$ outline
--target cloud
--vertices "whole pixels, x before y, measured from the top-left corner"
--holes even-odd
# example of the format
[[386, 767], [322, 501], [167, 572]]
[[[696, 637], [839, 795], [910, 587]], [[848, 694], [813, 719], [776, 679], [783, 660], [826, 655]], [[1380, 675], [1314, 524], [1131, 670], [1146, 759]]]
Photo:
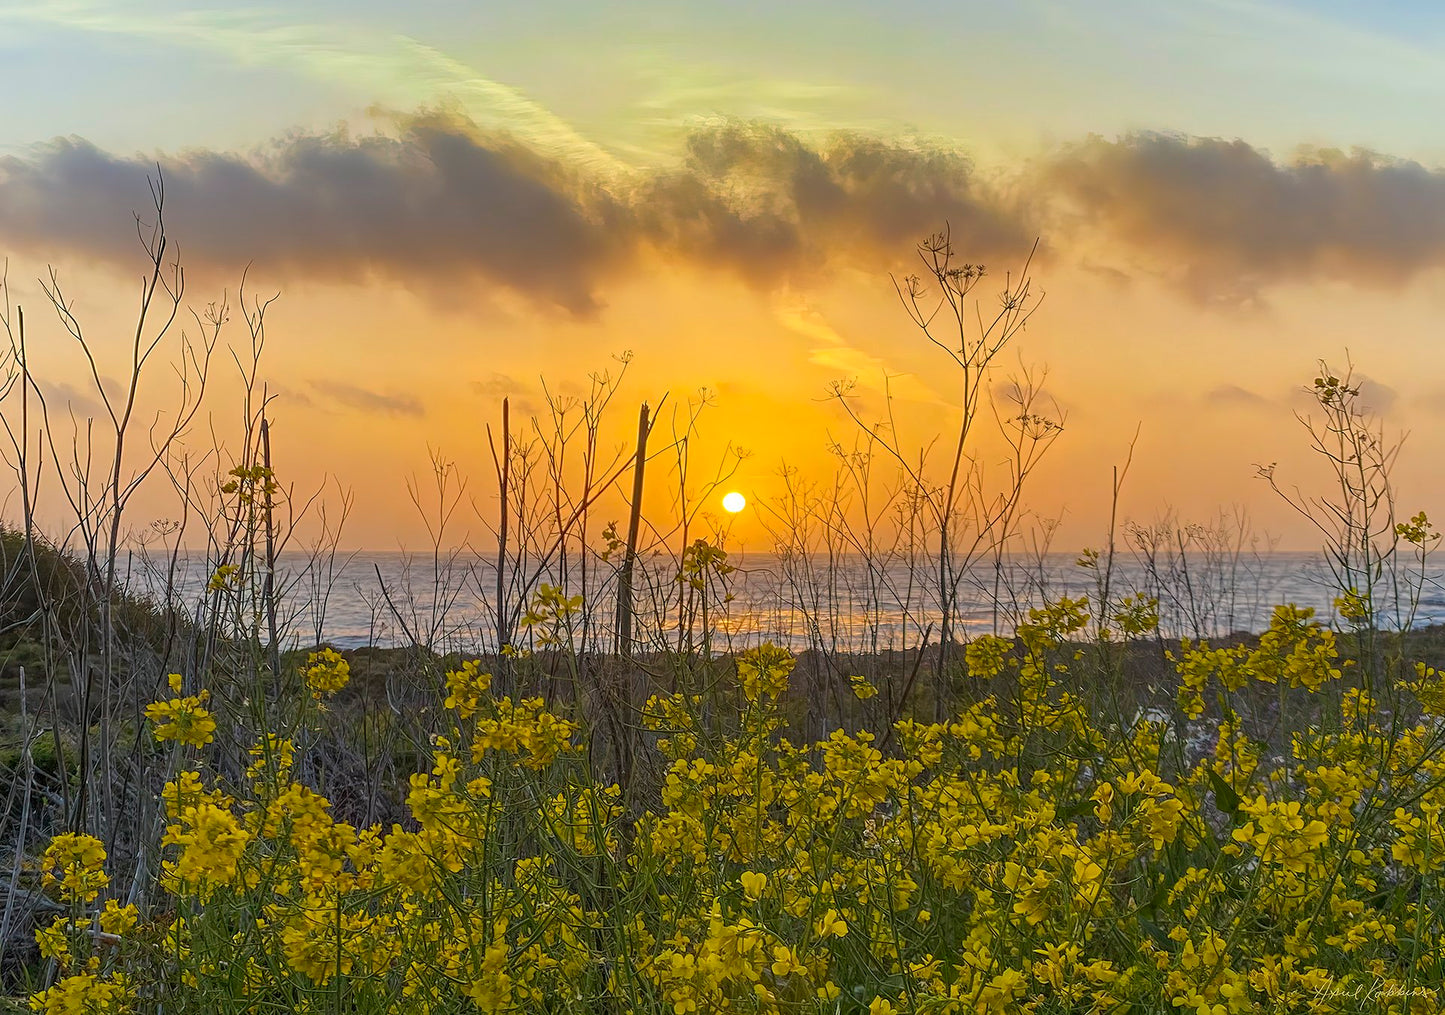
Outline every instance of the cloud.
[[[734, 125], [705, 128], [691, 135], [682, 168], [620, 177], [540, 152], [508, 134], [484, 131], [457, 113], [430, 111], [392, 118], [389, 133], [295, 133], [253, 153], [193, 151], [160, 157], [168, 225], [188, 264], [238, 271], [250, 264], [286, 279], [361, 283], [386, 278], [452, 298], [468, 286], [491, 285], [585, 316], [598, 308], [605, 280], [635, 267], [647, 252], [740, 274], [763, 288], [810, 277], [836, 264], [897, 262], [901, 248], [949, 220], [973, 256], [1019, 254], [1032, 236], [1014, 213], [998, 205], [961, 156], [847, 134], [817, 148], [782, 130]], [[147, 200], [147, 179], [158, 167], [150, 158], [114, 155], [80, 138], [61, 138], [0, 161], [0, 243], [51, 253], [62, 249], [129, 266], [136, 256], [134, 226], [126, 213]]]
[[549, 143], [483, 127], [453, 109], [386, 115], [379, 130], [290, 134], [252, 152], [192, 150], [152, 158], [109, 153], [80, 138], [60, 138], [0, 161], [0, 244], [52, 256], [65, 251], [131, 267], [138, 252], [129, 210], [148, 203], [147, 178], [159, 168], [165, 177], [167, 221], [187, 263], [237, 273], [250, 264], [279, 281], [403, 284], [447, 304], [496, 290], [585, 317], [602, 307], [609, 282], [667, 263], [733, 274], [768, 292], [802, 291], [842, 266], [881, 272], [905, 264], [916, 241], [948, 223], [961, 258], [1007, 268], [1018, 263], [1041, 233], [1047, 258], [1065, 257], [1118, 283], [1139, 272], [1160, 275], [1200, 302], [1226, 307], [1258, 304], [1269, 285], [1330, 280], [1389, 288], [1445, 263], [1445, 172], [1367, 152], [1306, 151], [1283, 163], [1244, 142], [1137, 133], [1117, 140], [1091, 138], [1007, 171], [982, 171], [962, 152], [852, 132], [817, 141], [775, 126], [722, 121], [693, 130], [673, 167], [619, 170], [537, 128]]
[[[162, 158], [168, 224], [187, 262], [239, 272], [249, 263], [287, 278], [363, 282], [382, 276], [444, 289], [483, 280], [580, 313], [594, 309], [593, 289], [604, 265], [617, 258], [619, 241], [609, 228], [616, 204], [561, 166], [506, 138], [479, 139], [450, 117], [431, 113], [405, 119], [397, 135], [301, 134], [286, 138], [251, 156], [206, 150]], [[135, 257], [134, 223], [127, 226], [124, 214], [147, 196], [147, 176], [157, 169], [149, 159], [111, 155], [78, 138], [41, 145], [31, 156], [0, 159], [0, 241], [38, 248], [62, 247], [129, 265]]]
[[1000, 376], [989, 385], [989, 393], [995, 409], [1002, 417], [1017, 420], [1026, 401], [1029, 407], [1029, 414], [1052, 420], [1060, 425], [1064, 424], [1066, 418], [1078, 412], [1073, 406], [1065, 404], [1047, 384], [1048, 376], [1046, 369], [1029, 374], [1016, 372]]
[[797, 282], [838, 261], [871, 266], [894, 262], [918, 240], [949, 222], [960, 249], [977, 260], [1016, 259], [1024, 255], [1035, 236], [1024, 209], [1012, 207], [959, 152], [910, 146], [856, 133], [836, 134], [830, 142], [815, 145], [779, 127], [727, 123], [694, 132], [687, 140], [684, 169], [646, 181], [638, 190], [646, 229], [654, 239], [700, 263], [729, 266], [763, 283]]
[[531, 386], [521, 385], [513, 376], [493, 370], [486, 378], [472, 380], [468, 385], [473, 394], [488, 403], [488, 411], [500, 412], [502, 400], [508, 400], [514, 420], [528, 417], [539, 413], [539, 407], [535, 391]]
[[1227, 383], [1216, 386], [1205, 394], [1204, 401], [1209, 404], [1217, 406], [1232, 406], [1250, 408], [1260, 408], [1275, 404], [1261, 395], [1234, 384]]
[[486, 379], [480, 379], [471, 381], [469, 386], [473, 393], [483, 398], [499, 400], [514, 395], [518, 390], [518, 385], [514, 378], [504, 373], [492, 371]]
[[[1352, 369], [1348, 374], [1338, 375], [1358, 391], [1357, 408], [1364, 413], [1378, 418], [1387, 417], [1400, 400], [1400, 392], [1394, 387]], [[1292, 390], [1290, 400], [1296, 409], [1305, 413], [1318, 412], [1320, 407], [1316, 392], [1312, 385], [1301, 385]]]
[[1333, 280], [1388, 287], [1403, 284], [1419, 273], [1445, 265], [1445, 172], [1366, 151], [1306, 150], [1283, 162], [1242, 141], [1142, 133], [1111, 141], [1096, 137], [1060, 150], [1042, 163], [1035, 184], [1055, 202], [1056, 223], [1068, 231], [1098, 230], [1203, 301], [1229, 304], [1257, 299], [1261, 287], [1277, 283]]
[[823, 314], [798, 297], [775, 301], [774, 316], [783, 326], [813, 343], [809, 353], [809, 362], [837, 375], [837, 379], [851, 392], [855, 384], [879, 395], [895, 396], [902, 399], [937, 406], [946, 406], [945, 402], [914, 374], [892, 370], [885, 360], [856, 346], [836, 330]]
[[1400, 396], [1396, 388], [1363, 375], [1357, 375], [1354, 382], [1360, 393], [1360, 404], [1365, 410], [1382, 416], [1387, 415], [1395, 406]]
[[517, 90], [480, 73], [478, 69], [408, 35], [374, 32], [357, 25], [298, 22], [294, 11], [251, 9], [166, 9], [156, 4], [117, 3], [112, 0], [72, 0], [65, 2], [0, 6], [0, 30], [33, 25], [152, 41], [200, 50], [240, 65], [269, 64], [366, 95], [387, 95], [401, 101], [429, 102], [439, 93], [458, 103], [478, 122], [515, 132], [539, 150], [566, 156], [599, 168], [617, 167], [617, 159], [582, 136], [569, 123]]
[[412, 396], [382, 393], [353, 385], [328, 380], [324, 382], [312, 382], [311, 387], [315, 392], [344, 407], [367, 413], [419, 418], [425, 415], [425, 408], [420, 400]]
[[[311, 397], [306, 391], [273, 381], [268, 384], [269, 392], [277, 397], [286, 405], [290, 406], [313, 407], [317, 406], [317, 400]], [[318, 390], [324, 390], [325, 386], [312, 381], [312, 387]]]
[[[93, 388], [85, 389], [66, 382], [49, 382], [36, 380], [49, 414], [68, 413], [79, 419], [93, 418], [98, 420], [106, 418], [106, 408]], [[119, 382], [106, 376], [103, 380], [107, 394], [114, 395], [119, 391]]]

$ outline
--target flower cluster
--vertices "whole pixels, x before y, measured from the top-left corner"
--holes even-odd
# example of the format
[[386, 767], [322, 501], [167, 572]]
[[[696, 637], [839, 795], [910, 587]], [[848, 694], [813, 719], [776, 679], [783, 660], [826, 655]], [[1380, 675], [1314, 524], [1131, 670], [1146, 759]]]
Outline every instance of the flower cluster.
[[1313, 693], [1319, 692], [1327, 683], [1338, 680], [1342, 674], [1334, 633], [1315, 620], [1313, 609], [1279, 605], [1273, 612], [1270, 626], [1253, 649], [1242, 646], [1214, 648], [1184, 640], [1180, 657], [1169, 652], [1169, 658], [1176, 663], [1181, 680], [1179, 704], [1189, 717], [1196, 718], [1204, 712], [1205, 703], [1203, 693], [1213, 678], [1228, 692], [1238, 691], [1252, 681], [1294, 688], [1302, 687]]
[[90, 835], [65, 833], [53, 838], [41, 858], [42, 884], [48, 887], [53, 886], [59, 890], [62, 901], [69, 903], [78, 902], [85, 903], [94, 900], [109, 883], [104, 867], [106, 853], [100, 840]]
[[[201, 748], [212, 741], [217, 723], [205, 705], [209, 700], [209, 693], [202, 689], [198, 694], [174, 697], [168, 700], [154, 702], [146, 707], [146, 716], [154, 725], [154, 735], [158, 741], [170, 741]], [[182, 678], [174, 673], [169, 679], [172, 691], [178, 694], [182, 685]]]
[[750, 701], [756, 702], [765, 695], [775, 699], [781, 696], [786, 690], [795, 661], [788, 651], [770, 643], [765, 643], [761, 646], [741, 653], [737, 660], [738, 681], [746, 698]]
[[[599, 780], [593, 761], [611, 749], [535, 698], [498, 697], [478, 662], [445, 674], [447, 726], [404, 787], [407, 823], [359, 827], [338, 819], [326, 798], [295, 779], [299, 749], [286, 731], [261, 731], [239, 787], [198, 765], [166, 783], [160, 904], [141, 912], [106, 898], [105, 851], [87, 836], [57, 836], [42, 858], [45, 884], [72, 912], [36, 935], [65, 975], [30, 1001], [37, 1013], [138, 1011], [147, 983], [166, 983], [163, 1011], [559, 1012], [932, 1015], [1062, 1013], [1425, 1012], [1445, 1003], [1445, 936], [1436, 907], [1445, 855], [1445, 745], [1428, 724], [1411, 725], [1356, 687], [1338, 694], [1345, 722], [1305, 725], [1271, 746], [1252, 739], [1241, 716], [1227, 709], [1214, 728], [1145, 714], [1123, 723], [1067, 685], [1088, 604], [1069, 599], [1032, 613], [1015, 639], [976, 638], [967, 661], [981, 696], [938, 723], [905, 718], [882, 730], [836, 729], [800, 742], [782, 717], [793, 656], [767, 644], [735, 658], [735, 682], [652, 697], [643, 713], [655, 783], [644, 793]], [[1175, 667], [1186, 692], [1255, 682], [1320, 691], [1344, 680], [1332, 637], [1303, 611], [1285, 608], [1255, 649], [1183, 645]], [[124, 943], [112, 960], [83, 959], [95, 927]], [[1140, 600], [1112, 619], [1127, 633], [1144, 629], [1154, 607]], [[1439, 680], [1427, 666], [1418, 671], [1422, 699]]]
[[348, 684], [350, 679], [350, 668], [348, 662], [333, 649], [327, 647], [309, 654], [303, 672], [304, 681], [316, 700], [320, 700], [323, 696], [336, 694]]
[[61, 974], [53, 985], [29, 997], [30, 1010], [45, 1015], [130, 1015], [136, 996], [129, 977], [122, 971], [102, 972], [100, 958], [92, 952], [98, 934], [116, 942], [129, 935], [139, 920], [138, 908], [109, 899], [89, 913], [88, 908], [111, 883], [105, 869], [107, 854], [101, 842], [91, 835], [66, 832], [53, 838], [41, 858], [42, 886], [53, 890], [69, 911], [36, 931], [35, 937], [42, 958], [52, 963]]

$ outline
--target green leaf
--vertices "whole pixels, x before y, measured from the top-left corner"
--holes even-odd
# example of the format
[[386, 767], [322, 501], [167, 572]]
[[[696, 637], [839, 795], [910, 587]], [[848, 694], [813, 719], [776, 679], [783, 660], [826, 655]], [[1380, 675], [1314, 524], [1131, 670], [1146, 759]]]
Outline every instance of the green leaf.
[[1211, 768], [1207, 772], [1215, 797], [1215, 805], [1221, 812], [1229, 815], [1237, 823], [1241, 820], [1240, 807], [1241, 799], [1238, 793], [1215, 771]]

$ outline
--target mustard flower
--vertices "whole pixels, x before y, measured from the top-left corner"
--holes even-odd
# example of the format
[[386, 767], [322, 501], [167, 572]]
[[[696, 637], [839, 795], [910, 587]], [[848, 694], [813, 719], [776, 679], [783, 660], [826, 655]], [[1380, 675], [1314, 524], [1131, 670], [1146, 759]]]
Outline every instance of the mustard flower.
[[346, 660], [334, 650], [328, 647], [312, 653], [308, 656], [303, 676], [315, 699], [320, 700], [323, 695], [333, 695], [345, 687], [350, 679], [350, 668]]
[[216, 728], [215, 719], [204, 706], [209, 699], [209, 693], [203, 689], [198, 694], [154, 702], [146, 707], [146, 716], [156, 725], [152, 735], [160, 742], [171, 741], [200, 748], [211, 742]]
[[110, 882], [103, 869], [107, 854], [99, 839], [86, 834], [64, 833], [52, 839], [41, 858], [42, 885], [59, 887], [62, 900], [69, 902], [91, 902]]

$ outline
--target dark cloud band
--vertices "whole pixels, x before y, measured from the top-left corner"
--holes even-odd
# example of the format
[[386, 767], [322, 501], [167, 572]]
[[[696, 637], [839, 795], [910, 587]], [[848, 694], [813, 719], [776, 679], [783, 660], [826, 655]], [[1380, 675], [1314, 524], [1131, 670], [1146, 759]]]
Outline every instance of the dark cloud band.
[[1307, 150], [1282, 163], [1244, 142], [1138, 133], [1115, 142], [1095, 137], [1054, 154], [1037, 174], [1037, 191], [1054, 206], [1059, 228], [1071, 234], [1095, 229], [1139, 260], [1169, 276], [1206, 302], [1249, 296], [1271, 283], [1343, 280], [1366, 285], [1393, 286], [1407, 282], [1416, 274], [1445, 264], [1445, 172], [1363, 151]]
[[[607, 178], [445, 113], [398, 117], [387, 134], [296, 134], [249, 154], [197, 150], [162, 158], [169, 221], [188, 263], [233, 270], [252, 264], [285, 278], [356, 282], [381, 279], [449, 293], [477, 285], [497, 287], [583, 315], [596, 309], [608, 280], [637, 269], [648, 252], [703, 268], [727, 270], [763, 287], [804, 284], [837, 264], [893, 268], [915, 240], [949, 222], [961, 258], [1014, 264], [1040, 233], [1055, 254], [1083, 237], [1101, 238], [1127, 268], [1162, 273], [1205, 301], [1238, 302], [1274, 282], [1326, 278], [1392, 285], [1445, 262], [1445, 173], [1367, 153], [1309, 152], [1283, 163], [1244, 143], [1143, 133], [1112, 141], [1096, 138], [1053, 152], [1005, 180], [986, 177], [957, 151], [918, 147], [858, 134], [840, 134], [822, 145], [775, 127], [729, 124], [693, 132], [677, 168]], [[62, 250], [132, 264], [136, 240], [123, 211], [139, 206], [157, 164], [146, 158], [117, 156], [73, 137], [0, 160], [0, 245], [54, 256]]]
[[[604, 280], [633, 266], [645, 250], [739, 273], [760, 284], [790, 283], [838, 261], [898, 255], [898, 245], [951, 220], [971, 235], [970, 256], [1015, 254], [1031, 235], [975, 183], [969, 162], [954, 153], [924, 152], [863, 137], [843, 136], [820, 150], [781, 130], [730, 125], [692, 135], [681, 169], [608, 180], [538, 154], [511, 137], [483, 134], [465, 120], [438, 113], [399, 118], [389, 135], [303, 134], [285, 138], [256, 153], [193, 152], [162, 158], [168, 220], [188, 262], [236, 270], [250, 263], [292, 277], [355, 281], [384, 277], [428, 287], [490, 283], [581, 314], [595, 309]], [[138, 207], [157, 164], [141, 157], [118, 157], [74, 137], [39, 146], [29, 156], [0, 159], [0, 242], [52, 255], [59, 249], [130, 263], [136, 251], [124, 210]]]

